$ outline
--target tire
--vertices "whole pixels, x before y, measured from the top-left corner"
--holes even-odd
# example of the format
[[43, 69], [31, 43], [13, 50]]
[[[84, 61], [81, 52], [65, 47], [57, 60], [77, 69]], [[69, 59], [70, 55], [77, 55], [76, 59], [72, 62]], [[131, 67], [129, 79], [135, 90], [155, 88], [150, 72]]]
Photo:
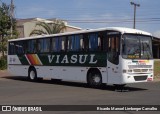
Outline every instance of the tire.
[[28, 79], [31, 81], [37, 81], [37, 73], [35, 69], [34, 68], [30, 68], [32, 69], [29, 69], [28, 75]]
[[90, 87], [97, 88], [101, 87], [102, 85], [102, 77], [100, 73], [99, 72], [91, 71], [88, 73], [88, 77], [87, 81]]

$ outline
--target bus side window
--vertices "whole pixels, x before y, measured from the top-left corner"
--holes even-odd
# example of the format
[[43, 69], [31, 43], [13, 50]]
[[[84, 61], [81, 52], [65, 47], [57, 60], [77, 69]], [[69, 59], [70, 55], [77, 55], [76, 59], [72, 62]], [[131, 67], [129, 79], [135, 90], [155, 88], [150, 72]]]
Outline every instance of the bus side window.
[[37, 40], [37, 46], [36, 44], [37, 48], [36, 46], [37, 50], [37, 53], [41, 52], [41, 44], [40, 40]]
[[61, 47], [62, 45], [61, 50], [62, 51], [64, 51], [62, 52], [66, 51], [66, 47], [67, 43], [66, 44], [67, 40], [66, 42], [66, 36], [63, 36], [61, 42]]
[[20, 41], [16, 42], [15, 46], [16, 52], [16, 54], [24, 54], [24, 45], [23, 41]]
[[81, 35], [80, 36], [80, 45], [79, 49], [80, 51], [84, 51], [84, 38], [83, 37], [85, 36]]
[[55, 52], [56, 50], [56, 38], [51, 38], [51, 52]]
[[84, 49], [82, 50], [87, 51], [89, 50], [89, 39], [87, 34], [83, 34], [83, 47]]
[[80, 51], [82, 47], [81, 48], [82, 44], [82, 40], [81, 42], [82, 36], [83, 35], [71, 35], [73, 36], [69, 36], [68, 39], [68, 48], [66, 48], [70, 51]]
[[75, 47], [75, 51], [79, 51], [80, 49], [80, 35], [75, 35], [75, 44], [74, 42], [75, 46], [73, 47]]
[[64, 37], [54, 37], [52, 38], [51, 39], [51, 52], [58, 52], [62, 51], [63, 47], [61, 46], [64, 44], [62, 40], [64, 40], [62, 38]]
[[97, 51], [98, 49], [98, 34], [96, 33], [92, 33], [90, 34], [89, 35], [89, 51]]
[[15, 51], [15, 42], [10, 42], [9, 45], [9, 55], [15, 55], [16, 54]]
[[109, 36], [108, 39], [108, 60], [114, 64], [118, 65], [119, 63], [119, 49], [120, 51], [119, 46], [119, 37], [115, 35], [116, 36], [113, 35], [111, 36]]
[[60, 52], [62, 49], [62, 37], [57, 37], [55, 40], [55, 52]]
[[69, 36], [68, 39], [68, 46], [67, 50], [70, 51], [74, 50], [73, 49], [73, 42], [74, 36], [72, 35], [73, 36]]
[[46, 39], [39, 39], [37, 42], [37, 46], [36, 44], [37, 50], [37, 51], [42, 53], [45, 52], [49, 52], [50, 46], [50, 39], [48, 38], [44, 38]]
[[107, 38], [105, 34], [106, 32], [104, 30], [103, 32], [99, 32], [98, 37], [98, 51], [105, 51], [106, 53], [107, 49]]
[[36, 53], [37, 50], [36, 49], [37, 45], [36, 47], [36, 40], [28, 40], [27, 43], [27, 53]]

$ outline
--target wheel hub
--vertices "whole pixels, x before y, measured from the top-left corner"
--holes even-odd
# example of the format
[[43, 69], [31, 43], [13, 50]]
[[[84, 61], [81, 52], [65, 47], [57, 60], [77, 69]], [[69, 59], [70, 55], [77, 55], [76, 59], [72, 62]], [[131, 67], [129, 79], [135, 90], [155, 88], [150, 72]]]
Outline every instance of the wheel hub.
[[35, 79], [35, 72], [33, 71], [30, 72], [30, 77], [32, 80]]
[[95, 75], [93, 79], [95, 83], [99, 83], [101, 79], [100, 78], [99, 76]]

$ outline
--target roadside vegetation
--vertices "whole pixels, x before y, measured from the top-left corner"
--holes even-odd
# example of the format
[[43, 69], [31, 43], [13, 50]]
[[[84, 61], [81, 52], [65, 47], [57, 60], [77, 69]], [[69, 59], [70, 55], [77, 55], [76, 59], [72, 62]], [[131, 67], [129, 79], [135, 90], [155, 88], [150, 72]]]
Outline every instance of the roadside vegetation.
[[7, 50], [7, 43], [9, 39], [17, 38], [19, 33], [18, 32], [16, 29], [16, 19], [11, 16], [11, 6], [3, 2], [0, 2], [0, 70], [3, 70], [7, 68], [7, 57], [5, 53]]
[[160, 60], [155, 60], [154, 63], [154, 78], [156, 79], [160, 79]]
[[5, 55], [4, 57], [0, 57], [0, 70], [4, 70], [7, 69], [7, 57]]

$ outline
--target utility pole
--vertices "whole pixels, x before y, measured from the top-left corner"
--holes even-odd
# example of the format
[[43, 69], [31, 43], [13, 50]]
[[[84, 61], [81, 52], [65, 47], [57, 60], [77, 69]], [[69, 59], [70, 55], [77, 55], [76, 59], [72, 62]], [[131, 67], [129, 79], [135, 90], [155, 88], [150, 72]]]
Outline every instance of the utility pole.
[[136, 7], [140, 7], [140, 4], [137, 4], [133, 2], [130, 2], [131, 5], [134, 5], [134, 22], [133, 27], [135, 30], [136, 22]]
[[15, 9], [14, 5], [13, 0], [11, 0], [10, 10], [11, 22], [11, 36], [12, 38], [13, 29], [13, 25], [14, 13], [14, 7]]

